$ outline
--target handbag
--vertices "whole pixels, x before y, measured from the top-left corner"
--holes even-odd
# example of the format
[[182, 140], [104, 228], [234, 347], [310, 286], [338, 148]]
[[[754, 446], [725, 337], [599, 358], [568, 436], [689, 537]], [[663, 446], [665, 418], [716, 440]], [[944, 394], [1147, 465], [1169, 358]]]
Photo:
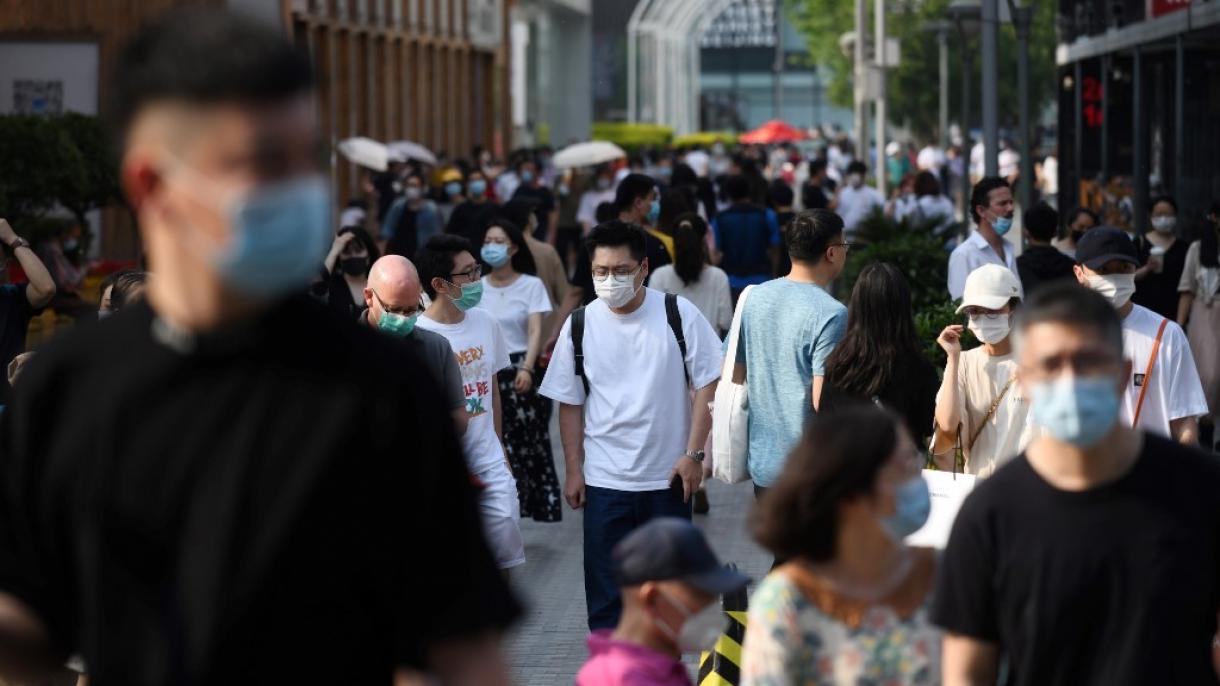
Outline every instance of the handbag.
[[713, 404], [712, 438], [713, 454], [713, 477], [727, 484], [735, 484], [749, 479], [748, 462], [748, 426], [749, 420], [748, 385], [744, 379], [741, 384], [733, 383], [732, 377], [737, 355], [743, 310], [753, 286], [748, 286], [739, 297], [730, 328], [720, 381], [717, 387]]

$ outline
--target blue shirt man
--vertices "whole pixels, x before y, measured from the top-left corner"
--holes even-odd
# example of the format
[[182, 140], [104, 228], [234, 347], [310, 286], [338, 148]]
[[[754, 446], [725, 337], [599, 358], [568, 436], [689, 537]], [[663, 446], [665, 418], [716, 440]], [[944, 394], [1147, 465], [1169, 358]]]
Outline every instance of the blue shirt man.
[[805, 424], [813, 415], [820, 400], [825, 360], [845, 333], [847, 309], [824, 290], [842, 271], [850, 245], [844, 241], [842, 220], [833, 211], [818, 209], [798, 213], [789, 228], [788, 241], [793, 270], [784, 278], [770, 281], [752, 289], [745, 301], [734, 377], [747, 379], [750, 395], [748, 467], [757, 490], [772, 486], [781, 472], [787, 453], [798, 440]]
[[772, 210], [756, 206], [749, 202], [749, 184], [743, 176], [732, 176], [725, 180], [724, 189], [732, 204], [712, 220], [712, 227], [717, 249], [723, 256], [720, 266], [729, 276], [730, 286], [735, 295], [748, 286], [764, 283], [775, 275], [781, 237], [777, 216]]

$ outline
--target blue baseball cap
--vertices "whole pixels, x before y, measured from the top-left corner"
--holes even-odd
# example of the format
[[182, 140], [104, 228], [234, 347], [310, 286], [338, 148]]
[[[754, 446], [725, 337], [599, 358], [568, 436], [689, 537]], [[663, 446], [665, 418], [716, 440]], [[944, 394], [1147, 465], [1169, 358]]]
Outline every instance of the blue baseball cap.
[[678, 518], [666, 517], [652, 520], [632, 532], [613, 548], [612, 554], [617, 582], [621, 586], [636, 586], [648, 581], [680, 581], [702, 591], [715, 595], [730, 593], [744, 588], [750, 579], [733, 569], [721, 565], [700, 530], [688, 521]]

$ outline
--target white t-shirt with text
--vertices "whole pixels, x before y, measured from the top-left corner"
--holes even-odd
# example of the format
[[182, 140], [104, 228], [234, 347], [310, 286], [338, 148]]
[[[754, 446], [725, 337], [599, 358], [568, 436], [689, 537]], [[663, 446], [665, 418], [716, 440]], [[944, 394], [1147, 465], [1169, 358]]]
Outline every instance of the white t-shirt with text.
[[493, 404], [497, 372], [511, 365], [504, 337], [499, 324], [488, 312], [475, 308], [466, 312], [462, 322], [451, 325], [438, 322], [426, 316], [420, 316], [416, 322], [419, 327], [442, 335], [450, 342], [461, 372], [469, 422], [466, 432], [462, 438], [462, 445], [470, 473], [477, 475], [503, 463], [505, 459], [503, 448], [495, 432]]
[[683, 298], [677, 298], [688, 353], [684, 362], [666, 316], [663, 293], [649, 289], [642, 305], [629, 315], [615, 314], [600, 298], [586, 307], [583, 340], [584, 368], [591, 389], [588, 398], [575, 371], [569, 316], [560, 334], [539, 393], [567, 405], [584, 405], [584, 477], [588, 486], [635, 492], [667, 489], [670, 472], [687, 448], [691, 418], [691, 396], [685, 381], [683, 362], [689, 370], [693, 388], [702, 388], [720, 378], [722, 358], [722, 342], [695, 305]]
[[483, 277], [484, 292], [477, 309], [483, 309], [490, 313], [499, 324], [509, 353], [524, 353], [528, 347], [528, 325], [529, 315], [537, 313], [544, 314], [553, 311], [544, 283], [538, 277], [522, 273], [514, 282], [504, 287], [495, 287], [488, 276]]
[[[1202, 385], [1186, 335], [1177, 323], [1169, 320], [1164, 332], [1140, 415], [1139, 428], [1166, 437], [1170, 437], [1170, 420], [1199, 416], [1209, 413]], [[1130, 426], [1133, 420], [1141, 389], [1147, 380], [1144, 378], [1158, 329], [1164, 317], [1139, 305], [1133, 305], [1133, 309], [1123, 321], [1124, 355], [1132, 363], [1132, 377], [1122, 400], [1121, 421]]]

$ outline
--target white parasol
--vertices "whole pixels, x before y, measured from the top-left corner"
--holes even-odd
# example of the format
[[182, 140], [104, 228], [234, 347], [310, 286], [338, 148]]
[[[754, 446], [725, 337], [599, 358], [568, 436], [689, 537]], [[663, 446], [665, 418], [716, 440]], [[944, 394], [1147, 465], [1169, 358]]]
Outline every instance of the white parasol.
[[414, 160], [419, 161], [434, 166], [438, 163], [435, 156], [432, 152], [422, 145], [411, 141], [403, 140], [388, 143], [388, 148], [392, 159], [399, 161]]
[[568, 146], [556, 153], [552, 160], [552, 164], [559, 169], [563, 169], [596, 165], [625, 157], [626, 153], [618, 146], [612, 143], [604, 141], [592, 141]]
[[384, 143], [365, 137], [355, 137], [341, 141], [338, 145], [339, 152], [351, 162], [375, 171], [383, 172], [387, 170], [390, 157], [390, 151]]

